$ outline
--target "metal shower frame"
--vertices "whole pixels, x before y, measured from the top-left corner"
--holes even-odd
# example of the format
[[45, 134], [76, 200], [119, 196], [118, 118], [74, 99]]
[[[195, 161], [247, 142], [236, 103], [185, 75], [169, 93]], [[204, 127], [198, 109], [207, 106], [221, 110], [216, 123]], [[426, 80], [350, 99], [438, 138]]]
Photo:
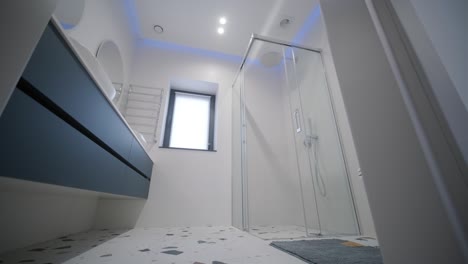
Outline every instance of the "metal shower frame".
[[[329, 84], [329, 80], [327, 72], [325, 68], [322, 51], [321, 49], [308, 47], [290, 42], [280, 40], [260, 35], [253, 33], [250, 38], [247, 48], [245, 52], [240, 66], [235, 76], [232, 87], [234, 87], [244, 67], [245, 63], [255, 41], [258, 40], [265, 42], [314, 52], [319, 54], [321, 58], [321, 61], [325, 76], [329, 98], [331, 105], [333, 117], [335, 122], [335, 126], [337, 130], [338, 138], [345, 169], [347, 181], [351, 196], [354, 215], [357, 227], [358, 234], [362, 235], [359, 216], [358, 217], [356, 200], [350, 178], [351, 173], [349, 169], [349, 165], [345, 153], [345, 149], [340, 128], [337, 122], [335, 105]], [[247, 179], [247, 172], [244, 168], [247, 161], [245, 158], [247, 153], [246, 148], [247, 144], [246, 133], [245, 134], [246, 125], [242, 121], [241, 126], [241, 182], [242, 190], [241, 188], [242, 203], [242, 228], [246, 231], [250, 231], [248, 202]], [[244, 103], [245, 101], [243, 88], [244, 86], [244, 80], [242, 77], [241, 84], [241, 116], [242, 120], [245, 120], [245, 108]], [[305, 235], [309, 236], [308, 231]]]
[[286, 46], [294, 48], [297, 48], [314, 52], [319, 53], [321, 56], [322, 51], [321, 49], [313, 48], [308, 47], [276, 39], [268, 37], [263, 36], [253, 33], [250, 38], [247, 49], [246, 50], [244, 54], [243, 59], [234, 79], [232, 86], [232, 88], [235, 84], [239, 75], [242, 70], [244, 66], [253, 44], [255, 40], [259, 40], [270, 43]]

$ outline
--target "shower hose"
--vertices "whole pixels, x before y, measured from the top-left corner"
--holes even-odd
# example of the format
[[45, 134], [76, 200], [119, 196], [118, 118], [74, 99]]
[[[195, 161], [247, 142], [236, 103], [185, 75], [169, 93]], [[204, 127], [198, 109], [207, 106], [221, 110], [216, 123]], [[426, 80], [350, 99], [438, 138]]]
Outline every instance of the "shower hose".
[[315, 166], [315, 176], [319, 192], [321, 196], [326, 197], [327, 194], [326, 187], [324, 180], [321, 173], [320, 174], [318, 154], [317, 148], [318, 140], [317, 138], [313, 144], [312, 143], [313, 147], [314, 156]]

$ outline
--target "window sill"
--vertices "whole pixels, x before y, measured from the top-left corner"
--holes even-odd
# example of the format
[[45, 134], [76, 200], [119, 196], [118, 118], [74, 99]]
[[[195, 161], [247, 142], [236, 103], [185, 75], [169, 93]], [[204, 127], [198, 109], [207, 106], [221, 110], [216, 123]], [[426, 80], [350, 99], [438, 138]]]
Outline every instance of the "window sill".
[[208, 152], [217, 152], [217, 150], [211, 150], [199, 149], [183, 148], [166, 147], [161, 146], [158, 148], [166, 149], [181, 150], [199, 151]]

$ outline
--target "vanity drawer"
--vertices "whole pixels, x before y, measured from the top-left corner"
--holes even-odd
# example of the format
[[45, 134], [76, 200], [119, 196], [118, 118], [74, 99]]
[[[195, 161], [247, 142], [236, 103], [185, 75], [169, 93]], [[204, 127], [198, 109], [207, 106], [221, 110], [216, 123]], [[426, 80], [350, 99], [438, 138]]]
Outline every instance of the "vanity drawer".
[[120, 118], [90, 76], [52, 24], [49, 24], [42, 36], [23, 74], [23, 78], [83, 125], [123, 157], [128, 158], [130, 153], [131, 145], [134, 137], [125, 124]]
[[26, 94], [16, 88], [0, 119], [0, 175], [14, 178], [108, 193], [146, 198], [148, 193], [149, 181], [123, 163], [104, 149]]
[[146, 177], [151, 178], [153, 162], [115, 110], [63, 38], [52, 23], [48, 24], [24, 72], [22, 77], [36, 89], [75, 119], [95, 136], [104, 142], [115, 153], [130, 163]]
[[150, 159], [145, 151], [137, 141], [138, 140], [134, 139], [132, 144], [130, 156], [128, 161], [136, 167], [142, 172], [149, 178], [151, 178], [153, 163], [151, 159]]

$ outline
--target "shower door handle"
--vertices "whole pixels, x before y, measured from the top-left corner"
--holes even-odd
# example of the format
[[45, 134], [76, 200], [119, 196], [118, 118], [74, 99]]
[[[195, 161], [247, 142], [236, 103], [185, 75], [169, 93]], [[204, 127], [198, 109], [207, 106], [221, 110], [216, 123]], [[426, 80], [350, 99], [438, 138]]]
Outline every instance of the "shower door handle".
[[294, 113], [294, 115], [296, 126], [296, 133], [302, 132], [301, 131], [302, 129], [301, 128], [299, 115], [299, 111], [297, 108]]

